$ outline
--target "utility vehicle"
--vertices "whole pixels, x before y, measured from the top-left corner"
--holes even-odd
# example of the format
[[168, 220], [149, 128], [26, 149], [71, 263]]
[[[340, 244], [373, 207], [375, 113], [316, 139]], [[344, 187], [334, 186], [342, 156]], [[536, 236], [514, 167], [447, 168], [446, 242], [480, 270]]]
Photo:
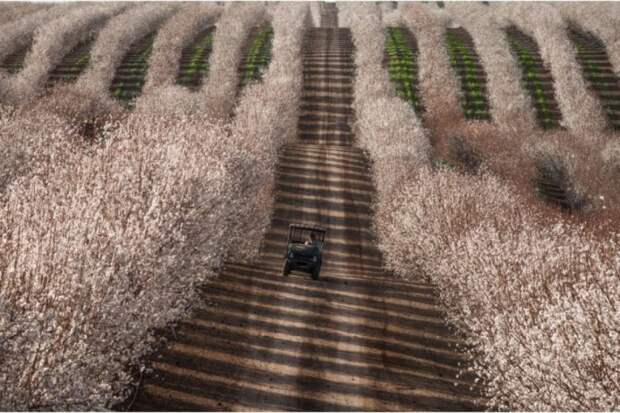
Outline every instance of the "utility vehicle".
[[322, 252], [324, 245], [325, 236], [327, 231], [325, 228], [314, 226], [308, 226], [297, 224], [289, 224], [289, 230], [287, 248], [286, 254], [284, 258], [283, 275], [288, 276], [292, 270], [298, 270], [310, 273], [313, 279], [318, 280], [322, 264]]

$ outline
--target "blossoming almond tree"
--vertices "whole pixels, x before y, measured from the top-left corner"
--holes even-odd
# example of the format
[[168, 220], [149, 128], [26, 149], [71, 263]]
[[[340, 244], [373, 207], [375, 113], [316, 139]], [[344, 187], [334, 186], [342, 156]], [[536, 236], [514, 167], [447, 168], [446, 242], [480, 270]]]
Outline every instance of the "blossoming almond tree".
[[[201, 115], [147, 113], [140, 110], [105, 127], [101, 144], [82, 144], [64, 120], [44, 111], [48, 127], [40, 137], [41, 160], [31, 163], [31, 171], [18, 177], [7, 187], [0, 227], [0, 237], [5, 253], [0, 260], [0, 332], [3, 357], [0, 361], [0, 381], [6, 390], [0, 398], [0, 406], [23, 409], [46, 408], [90, 408], [112, 404], [131, 378], [125, 369], [151, 348], [154, 342], [151, 331], [181, 317], [192, 299], [193, 287], [215, 273], [225, 257], [230, 243], [250, 235], [248, 255], [256, 250], [270, 214], [271, 193], [260, 193], [273, 185], [278, 146], [291, 137], [288, 131], [296, 125], [302, 76], [301, 45], [309, 14], [307, 4], [277, 6], [273, 15], [274, 38], [273, 59], [263, 83], [248, 86], [239, 106], [232, 130]], [[22, 126], [24, 135], [34, 133], [18, 123], [21, 118], [7, 118], [6, 129]], [[57, 150], [45, 147], [45, 138], [56, 140]], [[257, 102], [263, 110], [256, 112]]]
[[[576, 199], [587, 200], [588, 208], [593, 207], [598, 215], [617, 215], [613, 206], [616, 192], [609, 183], [610, 179], [600, 160], [603, 140], [599, 132], [585, 138], [580, 134], [559, 130], [546, 132], [534, 125], [531, 109], [527, 109], [529, 98], [524, 95], [525, 86], [514, 72], [516, 60], [509, 52], [508, 44], [505, 51], [499, 49], [496, 44], [506, 43], [503, 28], [512, 22], [492, 11], [494, 7], [449, 4], [444, 11], [436, 11], [434, 6], [416, 5], [434, 16], [440, 16], [454, 26], [460, 26], [469, 30], [488, 80], [488, 89], [493, 117], [493, 122], [466, 121], [462, 116], [451, 116], [449, 111], [445, 117], [436, 116], [440, 109], [423, 114], [424, 124], [430, 131], [435, 157], [460, 167], [469, 157], [454, 142], [464, 142], [486, 167], [507, 180], [527, 198], [529, 204], [540, 203], [532, 183], [538, 176], [537, 165], [550, 162], [565, 169], [568, 186]], [[390, 14], [391, 24], [400, 24], [407, 19], [402, 7]], [[424, 65], [422, 49], [417, 59], [421, 71]], [[441, 86], [436, 85], [437, 90], [444, 90]], [[506, 79], [512, 79], [507, 87]], [[416, 18], [420, 19], [421, 13], [417, 13]], [[426, 102], [424, 94], [421, 101]], [[521, 95], [515, 99], [514, 94]]]
[[617, 27], [619, 19], [617, 14], [618, 10], [616, 6], [604, 3], [572, 2], [552, 4], [557, 8], [564, 20], [572, 21], [598, 36], [605, 45], [610, 60], [614, 68], [616, 73], [620, 72], [620, 40], [618, 37]]
[[208, 3], [200, 3], [184, 7], [164, 24], [158, 33], [153, 45], [153, 50], [149, 62], [149, 69], [143, 91], [144, 95], [154, 88], [174, 85], [176, 81], [182, 50], [203, 30], [209, 25], [213, 25], [221, 12], [222, 7], [216, 4]]
[[[245, 259], [254, 257], [269, 221], [278, 149], [290, 139], [297, 123], [302, 81], [302, 39], [311, 19], [308, 4], [280, 4], [271, 7], [226, 5], [226, 12], [244, 21], [234, 43], [237, 56], [220, 50], [221, 62], [239, 61], [242, 44], [253, 24], [270, 18], [274, 29], [273, 58], [262, 82], [245, 87], [230, 125], [220, 123], [198, 109], [205, 102], [223, 102], [231, 110], [236, 90], [229, 81], [218, 90], [219, 101], [207, 93], [181, 93], [175, 88], [155, 88], [150, 97], [162, 96], [160, 105], [144, 105], [102, 126], [99, 140], [85, 142], [78, 123], [70, 122], [64, 113], [105, 113], [106, 81], [122, 57], [126, 45], [177, 11], [180, 6], [140, 5], [112, 19], [105, 30], [109, 45], [99, 44], [97, 55], [102, 59], [88, 76], [99, 83], [92, 91], [64, 88], [30, 108], [0, 108], [0, 300], [0, 387], [1, 409], [89, 409], [112, 406], [131, 379], [126, 369], [155, 345], [153, 330], [182, 317], [192, 299], [194, 287], [218, 271], [232, 243]], [[468, 337], [475, 372], [484, 380], [491, 406], [505, 409], [568, 410], [617, 410], [620, 406], [620, 367], [617, 355], [620, 338], [620, 235], [608, 227], [598, 230], [550, 209], [534, 206], [499, 167], [467, 174], [431, 166], [430, 140], [455, 113], [465, 137], [475, 144], [478, 135], [496, 133], [496, 127], [465, 123], [458, 105], [458, 86], [443, 45], [444, 28], [458, 17], [467, 25], [482, 18], [476, 11], [454, 15], [419, 4], [406, 4], [403, 13], [389, 12], [384, 21], [407, 21], [419, 42], [423, 100], [428, 112], [424, 128], [411, 106], [396, 97], [383, 64], [384, 30], [379, 5], [339, 5], [342, 22], [352, 27], [357, 73], [353, 87], [357, 138], [373, 160], [373, 174], [378, 190], [375, 200], [375, 227], [387, 266], [403, 277], [431, 279], [448, 311], [449, 320]], [[500, 18], [475, 29], [468, 26], [489, 75], [490, 88], [496, 88], [508, 63], [489, 63], [484, 56], [507, 56], [487, 39], [504, 23]], [[581, 169], [586, 152], [574, 143], [583, 124], [570, 134], [544, 135], [545, 140], [519, 159], [534, 159], [540, 153], [560, 153]], [[618, 173], [620, 151], [615, 141], [592, 146], [610, 175]], [[504, 136], [505, 151], [490, 151], [489, 162], [514, 147], [509, 142], [534, 143], [516, 132]], [[510, 98], [513, 92], [489, 91], [497, 103]], [[563, 23], [551, 16], [552, 29], [532, 28], [530, 33], [557, 30]], [[221, 76], [235, 83], [233, 65]], [[75, 109], [75, 96], [93, 97]], [[172, 18], [186, 21], [189, 12], [183, 10]], [[522, 9], [519, 23], [529, 15]]]
[[122, 59], [133, 43], [148, 34], [179, 9], [180, 4], [168, 3], [166, 4], [143, 4], [129, 10], [109, 20], [97, 38], [91, 52], [91, 63], [75, 84], [75, 89], [89, 92], [94, 96], [106, 96], [116, 70]]
[[275, 181], [275, 169], [280, 146], [296, 137], [290, 132], [296, 130], [303, 78], [302, 43], [306, 29], [312, 24], [308, 4], [291, 4], [283, 3], [274, 9], [272, 19], [274, 35], [271, 63], [261, 83], [251, 84], [244, 89], [231, 126], [231, 143], [245, 151], [246, 155], [238, 160], [240, 170], [248, 171], [237, 193], [238, 199], [238, 221], [240, 237], [234, 241], [240, 247], [234, 250], [240, 254], [234, 258], [249, 259], [256, 255], [262, 239], [269, 226], [273, 202], [273, 188]]
[[345, 24], [349, 24], [356, 49], [355, 62], [357, 70], [354, 82], [354, 107], [357, 120], [355, 127], [356, 136], [359, 142], [370, 154], [373, 161], [374, 180], [380, 202], [391, 195], [394, 185], [404, 179], [411, 171], [430, 164], [429, 154], [430, 148], [428, 139], [425, 135], [412, 107], [394, 95], [388, 76], [387, 71], [382, 65], [384, 50], [384, 31], [379, 8], [374, 5], [359, 5], [341, 4], [339, 8], [339, 17]]
[[398, 198], [376, 218], [388, 264], [401, 274], [425, 273], [435, 283], [454, 323], [466, 332], [472, 346], [476, 372], [483, 378], [492, 404], [505, 408], [547, 410], [566, 409], [585, 410], [618, 408], [616, 389], [619, 375], [617, 359], [611, 355], [617, 352], [618, 322], [617, 299], [619, 266], [618, 255], [620, 246], [617, 234], [600, 239], [560, 220], [538, 215], [518, 207], [519, 199], [500, 182], [490, 176], [467, 176], [445, 170], [441, 173], [422, 172], [415, 180], [403, 184]]
[[[3, 355], [0, 365], [0, 380], [5, 391], [0, 398], [0, 406], [17, 409], [52, 408], [86, 409], [107, 404], [131, 379], [125, 368], [148, 350], [153, 342], [149, 329], [163, 326], [182, 315], [192, 297], [193, 286], [209, 277], [219, 266], [226, 250], [231, 210], [235, 212], [233, 182], [240, 172], [229, 168], [227, 157], [238, 158], [235, 147], [228, 147], [222, 138], [226, 133], [222, 127], [199, 117], [187, 118], [148, 116], [140, 113], [111, 128], [101, 149], [88, 150], [67, 146], [45, 162], [38, 162], [36, 171], [16, 181], [7, 189], [0, 226], [0, 237], [4, 252], [0, 261], [0, 293], [2, 304], [0, 311], [0, 341]], [[52, 140], [62, 133], [47, 130]]]
[[536, 126], [533, 109], [530, 98], [526, 94], [521, 84], [521, 73], [516, 61], [511, 54], [507, 38], [503, 30], [508, 24], [504, 19], [489, 12], [488, 7], [476, 4], [466, 4], [446, 3], [446, 9], [453, 22], [464, 28], [470, 33], [486, 74], [488, 89], [491, 115], [495, 123], [500, 130], [520, 129], [525, 133], [531, 132]]
[[248, 3], [244, 4], [231, 4], [227, 6], [218, 22], [217, 28], [213, 40], [213, 50], [209, 60], [210, 74], [207, 80], [203, 85], [200, 93], [205, 95], [205, 104], [212, 116], [223, 119], [229, 116], [234, 106], [239, 79], [237, 70], [242, 60], [243, 49], [248, 40], [249, 33], [253, 27], [259, 26], [266, 21], [267, 15], [264, 6], [256, 3]]
[[[162, 116], [173, 112], [179, 114], [206, 113], [212, 113], [207, 106], [207, 99], [205, 94], [191, 91], [184, 87], [176, 84], [177, 74], [180, 68], [180, 61], [182, 50], [200, 32], [208, 25], [214, 23], [221, 13], [221, 7], [214, 4], [197, 4], [184, 7], [163, 26], [157, 36], [154, 43], [145, 85], [141, 95], [136, 101], [135, 110], [153, 114], [159, 112]], [[208, 74], [213, 75], [212, 68]]]
[[9, 184], [19, 177], [35, 170], [37, 162], [48, 162], [60, 153], [72, 149], [65, 144], [77, 136], [77, 130], [68, 122], [46, 111], [32, 111], [22, 108], [16, 108], [5, 106], [0, 106], [0, 194], [3, 194]]
[[[548, 410], [567, 409], [618, 409], [617, 387], [620, 375], [616, 356], [620, 321], [617, 301], [620, 269], [620, 243], [617, 233], [595, 234], [569, 223], [559, 214], [528, 207], [510, 185], [488, 173], [468, 174], [442, 169], [432, 170], [423, 163], [411, 163], [410, 174], [383, 190], [379, 189], [375, 209], [375, 226], [386, 263], [396, 273], [408, 278], [428, 277], [437, 287], [452, 322], [469, 337], [475, 372], [484, 380], [491, 406], [503, 408]], [[356, 60], [361, 80], [374, 67], [363, 57], [374, 53], [376, 65], [381, 61], [377, 47], [362, 36], [364, 31], [374, 27], [367, 18], [358, 24], [351, 23], [357, 53]], [[356, 110], [361, 133], [379, 140], [386, 123], [377, 121], [398, 117], [378, 106], [374, 112]], [[381, 166], [383, 152], [369, 145], [371, 158]], [[357, 79], [354, 90], [356, 101], [368, 91]], [[377, 181], [388, 171], [374, 165], [373, 172]], [[385, 85], [382, 73], [378, 72], [374, 80]], [[391, 157], [391, 165], [398, 169], [399, 157]], [[421, 128], [416, 140], [425, 138]], [[376, 37], [382, 30], [374, 29]]]
[[568, 37], [567, 25], [556, 8], [547, 4], [540, 4], [535, 9], [529, 8], [524, 4], [509, 4], [495, 5], [497, 12], [504, 15], [531, 36], [535, 38], [540, 48], [541, 54], [544, 60], [549, 63], [554, 80], [554, 88], [566, 126], [570, 131], [592, 141], [605, 128], [606, 123], [600, 103], [587, 87], [576, 58], [576, 52]]
[[34, 12], [2, 26], [2, 31], [0, 34], [0, 62], [2, 62], [6, 57], [20, 49], [27, 46], [32, 40], [35, 30], [46, 23], [62, 16], [68, 12], [77, 9], [85, 8], [84, 4], [60, 4]]
[[25, 104], [41, 90], [50, 72], [62, 59], [68, 53], [80, 42], [93, 35], [92, 30], [98, 27], [107, 19], [121, 12], [130, 5], [120, 3], [97, 5], [92, 7], [76, 9], [61, 17], [50, 21], [35, 30], [32, 49], [25, 58], [24, 67], [17, 75], [13, 76], [5, 82], [6, 94], [4, 99], [16, 103]]
[[419, 55], [418, 59], [419, 65], [419, 80], [421, 97], [429, 119], [434, 123], [441, 122], [447, 117], [457, 121], [464, 119], [459, 103], [458, 82], [450, 66], [448, 53], [445, 43], [445, 30], [449, 23], [449, 17], [436, 11], [436, 7], [432, 8], [420, 3], [406, 3], [399, 6], [403, 21], [414, 35], [418, 43]]
[[49, 7], [49, 5], [43, 4], [32, 3], [12, 2], [5, 2], [0, 5], [2, 13], [0, 15], [0, 25], [8, 24], [8, 23], [19, 20], [19, 19], [35, 12], [40, 11]]
[[[109, 88], [115, 74], [116, 69], [133, 43], [157, 28], [157, 26], [174, 13], [182, 5], [169, 3], [171, 4], [142, 4], [132, 7], [120, 14], [107, 20], [103, 28], [99, 33], [90, 53], [90, 63], [75, 83], [67, 84], [62, 84], [55, 87], [50, 95], [37, 100], [34, 104], [44, 110], [50, 111], [78, 125], [86, 131], [86, 135], [97, 134], [92, 131], [97, 129], [108, 119], [123, 116], [125, 112], [122, 106], [109, 96]], [[76, 105], [77, 100], [80, 104]]]

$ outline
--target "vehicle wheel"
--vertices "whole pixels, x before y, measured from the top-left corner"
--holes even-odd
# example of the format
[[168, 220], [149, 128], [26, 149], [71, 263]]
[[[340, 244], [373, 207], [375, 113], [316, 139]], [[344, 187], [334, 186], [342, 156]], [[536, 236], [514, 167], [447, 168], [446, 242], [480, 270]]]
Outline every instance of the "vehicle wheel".
[[282, 274], [283, 272], [283, 276], [288, 276], [290, 273], [290, 265], [287, 259], [286, 261], [285, 259], [284, 263], [283, 268]]
[[321, 269], [320, 265], [314, 268], [312, 274], [312, 278], [313, 280], [317, 280], [319, 279], [320, 269]]

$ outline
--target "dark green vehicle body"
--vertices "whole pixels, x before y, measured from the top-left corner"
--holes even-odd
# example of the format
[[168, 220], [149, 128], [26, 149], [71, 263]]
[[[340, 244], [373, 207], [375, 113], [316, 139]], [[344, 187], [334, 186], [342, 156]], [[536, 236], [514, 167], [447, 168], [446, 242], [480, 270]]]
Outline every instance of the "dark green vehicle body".
[[[284, 259], [283, 272], [283, 276], [288, 276], [292, 270], [297, 270], [306, 272], [311, 274], [313, 279], [318, 280], [322, 263], [322, 252], [324, 245], [324, 241], [327, 230], [321, 227], [306, 226], [295, 224], [289, 224], [289, 231], [287, 249]], [[309, 243], [310, 234], [314, 234], [315, 238], [315, 242]]]

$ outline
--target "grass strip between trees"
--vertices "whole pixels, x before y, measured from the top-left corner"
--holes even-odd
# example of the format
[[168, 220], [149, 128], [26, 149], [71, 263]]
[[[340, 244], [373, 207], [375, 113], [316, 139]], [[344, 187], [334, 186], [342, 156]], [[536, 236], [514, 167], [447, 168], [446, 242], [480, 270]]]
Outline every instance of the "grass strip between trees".
[[551, 76], [542, 64], [542, 59], [533, 39], [521, 32], [515, 27], [511, 27], [506, 32], [510, 46], [516, 57], [523, 74], [522, 80], [532, 99], [533, 105], [536, 111], [538, 123], [543, 129], [551, 129], [559, 127], [561, 118], [554, 95], [552, 81], [544, 78], [543, 76], [551, 78]]
[[250, 46], [246, 56], [240, 68], [240, 89], [243, 89], [246, 85], [252, 81], [261, 79], [271, 60], [271, 53], [273, 37], [273, 29], [271, 25], [266, 25], [259, 30], [257, 35], [251, 41]]
[[486, 80], [479, 63], [479, 59], [474, 49], [473, 42], [468, 33], [462, 29], [446, 29], [446, 39], [451, 65], [458, 75], [461, 81], [461, 87], [463, 94], [461, 102], [466, 119], [491, 120], [489, 105], [486, 94]]
[[146, 74], [148, 67], [148, 60], [153, 48], [153, 42], [155, 38], [155, 33], [153, 32], [132, 45], [116, 72], [115, 77], [110, 87], [110, 91], [114, 97], [124, 102], [129, 103], [135, 99], [140, 93], [145, 82]]
[[398, 96], [410, 103], [417, 114], [423, 111], [420, 94], [418, 88], [417, 49], [414, 39], [410, 32], [404, 27], [389, 27], [385, 28], [386, 40], [385, 48], [388, 73]]
[[203, 78], [207, 76], [209, 69], [209, 58], [212, 50], [213, 42], [213, 29], [209, 28], [199, 35], [197, 40], [194, 44], [189, 46], [183, 51], [181, 59], [180, 67], [177, 79], [177, 83], [194, 90], [198, 89], [202, 85]]

